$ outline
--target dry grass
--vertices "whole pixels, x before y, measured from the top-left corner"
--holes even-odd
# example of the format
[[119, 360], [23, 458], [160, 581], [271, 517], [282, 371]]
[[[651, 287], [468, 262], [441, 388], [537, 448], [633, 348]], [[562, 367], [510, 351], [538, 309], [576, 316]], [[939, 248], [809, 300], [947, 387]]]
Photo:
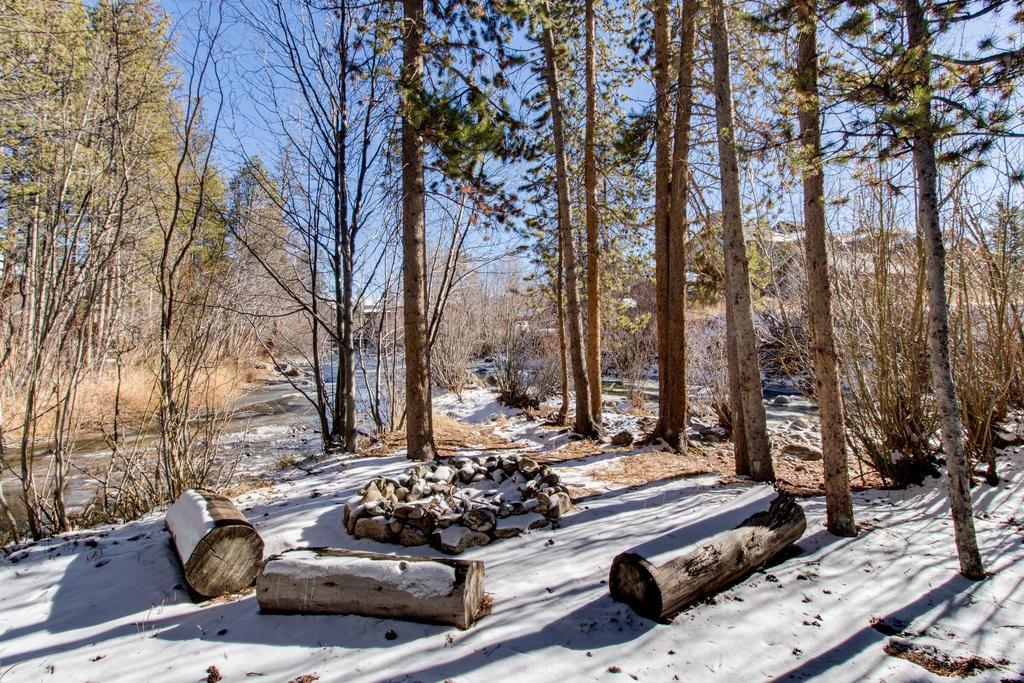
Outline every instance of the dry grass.
[[242, 477], [232, 481], [225, 486], [220, 488], [219, 492], [228, 497], [235, 497], [257, 491], [268, 489], [273, 487], [274, 483], [267, 478], [258, 476], [243, 475]]
[[[777, 457], [774, 461], [776, 475], [779, 488], [798, 497], [806, 497], [824, 495], [824, 481], [823, 466], [820, 461], [806, 462], [787, 457]], [[865, 468], [862, 473], [859, 468], [849, 470], [851, 490], [856, 491], [885, 488], [885, 483], [876, 471]], [[855, 465], [851, 457], [851, 465]]]
[[[470, 449], [480, 451], [506, 451], [511, 449], [526, 448], [525, 444], [510, 441], [495, 433], [494, 426], [469, 424], [444, 415], [435, 414], [433, 418], [433, 428], [436, 445], [440, 456], [447, 457], [455, 455], [461, 450]], [[387, 433], [376, 439], [361, 439], [360, 451], [366, 455], [381, 456], [393, 455], [405, 448], [405, 431], [394, 431]]]
[[657, 451], [626, 455], [606, 465], [597, 468], [591, 473], [595, 479], [619, 486], [629, 487], [640, 486], [654, 482], [671, 480], [706, 474], [726, 474], [730, 465], [729, 459], [723, 452], [691, 447], [686, 453], [680, 453], [665, 451]]
[[[592, 475], [598, 480], [619, 486], [634, 487], [651, 483], [707, 474], [717, 474], [727, 483], [742, 481], [734, 475], [735, 463], [730, 445], [714, 447], [691, 446], [685, 453], [663, 451], [649, 452], [623, 456], [608, 464], [595, 469]], [[778, 488], [798, 497], [818, 496], [824, 494], [823, 468], [820, 462], [806, 462], [787, 457], [775, 457], [774, 462]], [[865, 471], [863, 477], [859, 471], [850, 471], [851, 487], [855, 491], [884, 487], [881, 477], [873, 471]], [[587, 457], [586, 447], [578, 447], [576, 458]], [[574, 459], [566, 457], [559, 460]]]
[[[156, 374], [153, 369], [140, 363], [122, 369], [119, 401], [123, 429], [132, 430], [140, 427], [155, 414], [159, 399]], [[79, 430], [86, 432], [97, 432], [104, 428], [109, 429], [113, 423], [115, 398], [118, 394], [118, 383], [115, 370], [110, 368], [95, 376], [84, 380], [79, 387], [75, 413], [79, 421]], [[258, 378], [258, 371], [248, 363], [222, 365], [213, 369], [194, 391], [193, 409], [198, 410], [207, 405], [223, 408], [230, 406], [244, 391], [246, 385]], [[23, 421], [23, 396], [18, 392], [5, 387], [0, 402], [5, 406], [3, 431], [10, 440], [19, 437]], [[52, 430], [54, 411], [45, 401], [40, 404], [35, 426], [38, 435], [48, 434]]]
[[906, 641], [890, 639], [883, 648], [886, 654], [906, 660], [924, 668], [934, 674], [946, 677], [969, 677], [983, 671], [990, 670], [1010, 663], [1006, 660], [994, 660], [973, 655], [968, 657], [954, 658], [931, 647], [918, 646]]
[[558, 449], [537, 454], [533, 456], [536, 461], [543, 463], [555, 463], [588, 458], [605, 452], [598, 443], [592, 440], [580, 439], [582, 440], [571, 441]]

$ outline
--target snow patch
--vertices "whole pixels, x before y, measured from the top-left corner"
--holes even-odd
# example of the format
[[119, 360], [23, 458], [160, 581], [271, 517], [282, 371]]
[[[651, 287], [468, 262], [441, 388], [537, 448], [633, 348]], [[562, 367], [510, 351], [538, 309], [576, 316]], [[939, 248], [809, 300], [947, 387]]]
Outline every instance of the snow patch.
[[187, 490], [181, 496], [166, 512], [165, 522], [173, 537], [182, 559], [187, 562], [198, 544], [214, 527], [214, 520], [208, 511], [206, 499], [198, 492], [194, 490]]
[[312, 550], [295, 550], [287, 552], [279, 558], [269, 560], [262, 571], [266, 574], [285, 574], [293, 577], [310, 580], [331, 576], [356, 576], [369, 579], [399, 589], [419, 598], [442, 597], [450, 594], [455, 584], [455, 568], [439, 562], [411, 562], [403, 560], [388, 560], [363, 557], [322, 554]]

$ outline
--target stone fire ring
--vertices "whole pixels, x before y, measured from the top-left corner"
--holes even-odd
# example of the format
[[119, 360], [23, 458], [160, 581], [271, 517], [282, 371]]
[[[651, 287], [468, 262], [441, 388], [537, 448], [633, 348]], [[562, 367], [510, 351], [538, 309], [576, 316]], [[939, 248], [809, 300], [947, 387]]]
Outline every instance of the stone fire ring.
[[356, 537], [409, 546], [429, 544], [447, 554], [458, 554], [471, 547], [485, 545], [494, 540], [516, 536], [528, 530], [546, 527], [572, 508], [571, 498], [557, 475], [546, 465], [515, 454], [500, 456], [460, 456], [417, 464], [395, 478], [380, 477], [372, 480], [345, 504], [344, 518], [347, 531]]

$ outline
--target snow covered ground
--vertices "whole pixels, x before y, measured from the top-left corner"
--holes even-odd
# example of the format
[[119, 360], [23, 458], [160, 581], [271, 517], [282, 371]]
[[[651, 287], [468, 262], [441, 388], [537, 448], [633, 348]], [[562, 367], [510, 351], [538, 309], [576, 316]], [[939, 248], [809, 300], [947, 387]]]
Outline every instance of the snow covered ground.
[[[493, 613], [468, 630], [352, 616], [262, 616], [252, 593], [194, 605], [189, 599], [160, 512], [119, 527], [82, 531], [20, 549], [0, 563], [0, 681], [202, 681], [214, 670], [226, 681], [290, 681], [305, 675], [324, 681], [460, 681], [636, 679], [643, 681], [745, 680], [916, 681], [938, 678], [920, 665], [885, 653], [889, 641], [952, 658], [976, 656], [1003, 662], [996, 668], [977, 673], [972, 680], [1016, 680], [1024, 677], [1024, 452], [1002, 457], [1003, 484], [975, 488], [976, 522], [983, 555], [994, 576], [977, 584], [959, 577], [942, 480], [904, 491], [871, 491], [855, 494], [856, 513], [863, 531], [857, 539], [836, 538], [825, 531], [823, 499], [802, 500], [809, 524], [797, 555], [758, 573], [664, 625], [649, 622], [609, 597], [606, 581], [613, 555], [673, 533], [695, 538], [730, 521], [730, 503], [761, 494], [750, 484], [722, 484], [714, 474], [629, 488], [594, 487], [601, 493], [581, 500], [556, 529], [539, 531], [470, 550], [462, 556], [486, 562], [486, 590], [494, 597]], [[276, 484], [235, 498], [267, 542], [267, 555], [292, 547], [330, 545], [387, 552], [401, 549], [347, 536], [342, 523], [342, 502], [373, 476], [397, 474], [408, 464], [399, 456], [324, 460], [307, 473], [293, 468], [277, 474]], [[496, 406], [485, 391], [474, 391], [461, 404], [452, 397], [439, 397], [435, 409], [478, 424], [493, 423], [502, 434], [540, 450], [564, 446], [567, 439]], [[587, 483], [589, 470], [625, 451], [611, 451], [552, 465], [572, 482]], [[631, 418], [615, 417], [617, 429]]]

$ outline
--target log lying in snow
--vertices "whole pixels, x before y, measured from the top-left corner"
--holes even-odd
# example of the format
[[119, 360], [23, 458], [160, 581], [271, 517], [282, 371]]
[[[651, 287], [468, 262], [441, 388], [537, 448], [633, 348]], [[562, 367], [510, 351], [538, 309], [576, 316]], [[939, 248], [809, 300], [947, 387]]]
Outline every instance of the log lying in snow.
[[251, 585], [259, 569], [264, 546], [263, 540], [234, 504], [224, 496], [203, 490], [188, 490], [167, 510], [165, 522], [173, 538], [173, 544], [182, 566], [186, 582], [195, 597], [208, 598], [239, 591]]
[[257, 600], [263, 612], [290, 613], [351, 614], [453, 625], [465, 629], [486, 613], [484, 589], [484, 564], [479, 561], [398, 556], [333, 548], [310, 548], [290, 550], [266, 559], [256, 581]]
[[615, 557], [610, 571], [609, 586], [613, 598], [629, 604], [642, 616], [658, 621], [668, 621], [685, 608], [723, 589], [777, 555], [800, 538], [806, 529], [805, 517], [802, 509], [789, 494], [778, 494], [766, 509], [749, 516], [735, 528], [715, 534], [696, 544], [683, 549], [681, 554], [666, 558], [664, 553], [653, 559], [636, 552], [626, 552]]

